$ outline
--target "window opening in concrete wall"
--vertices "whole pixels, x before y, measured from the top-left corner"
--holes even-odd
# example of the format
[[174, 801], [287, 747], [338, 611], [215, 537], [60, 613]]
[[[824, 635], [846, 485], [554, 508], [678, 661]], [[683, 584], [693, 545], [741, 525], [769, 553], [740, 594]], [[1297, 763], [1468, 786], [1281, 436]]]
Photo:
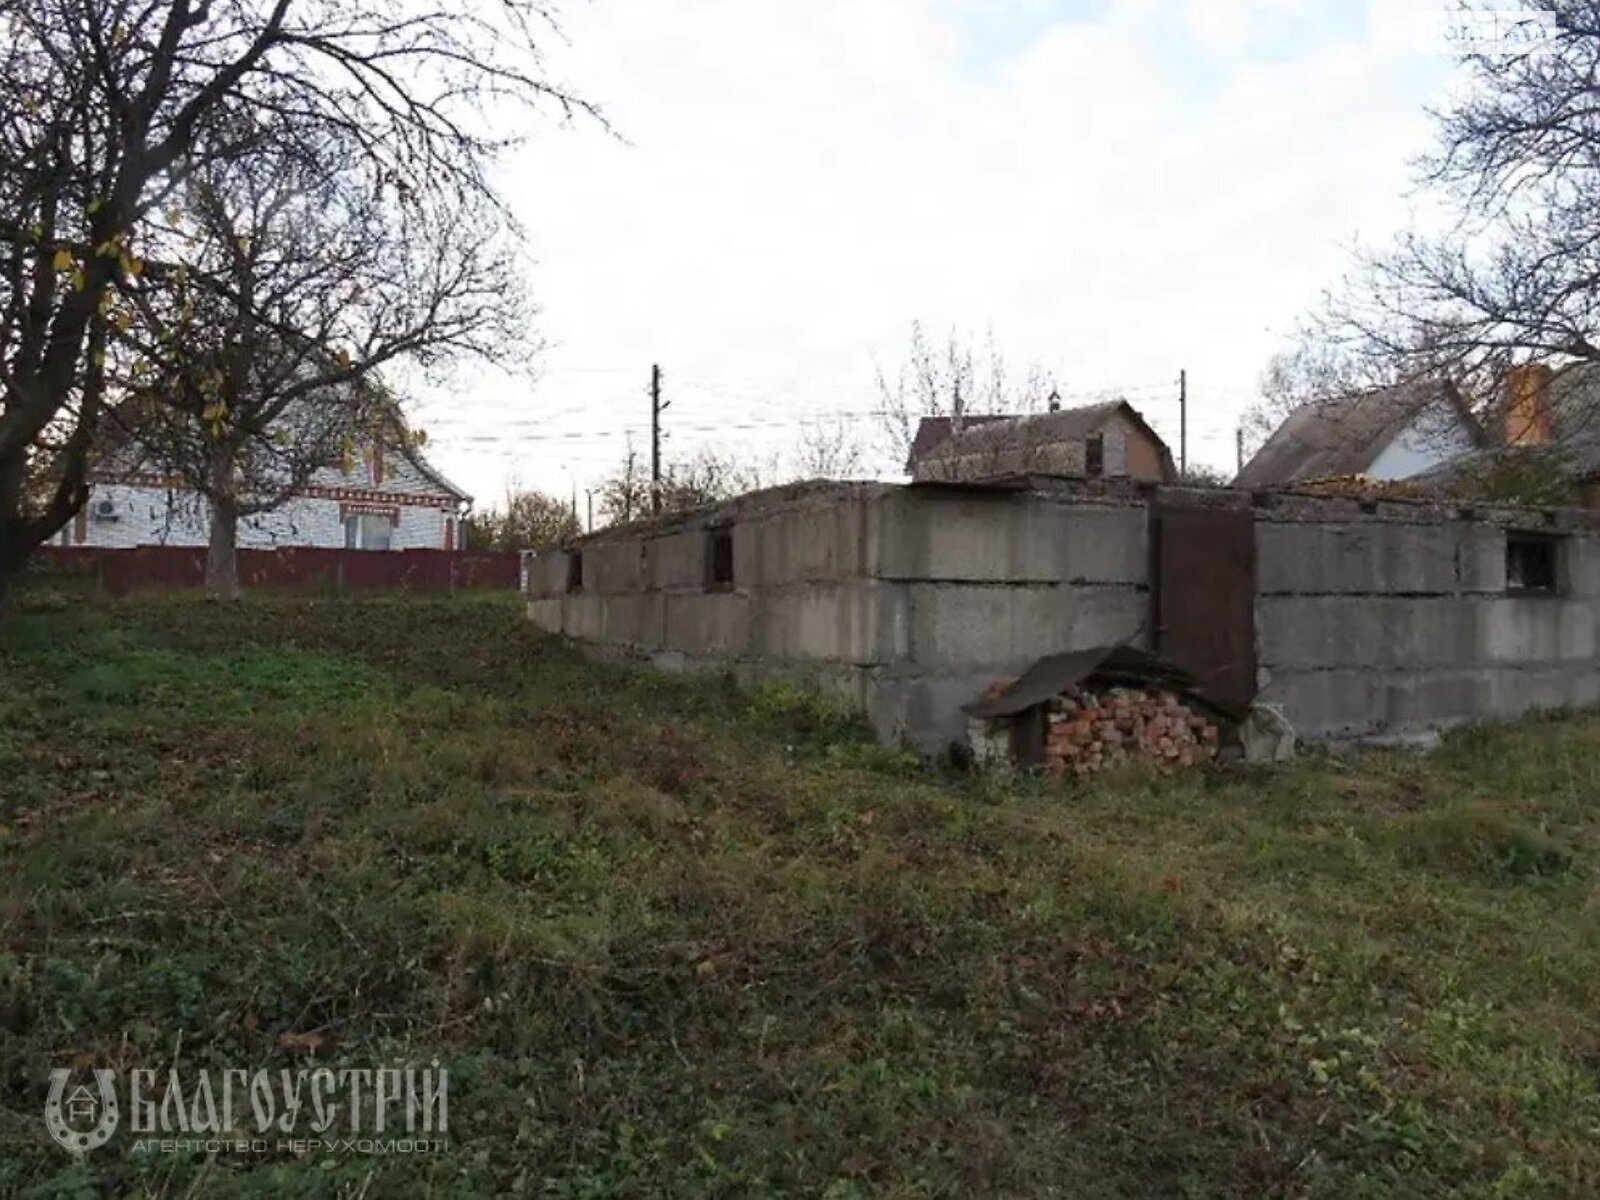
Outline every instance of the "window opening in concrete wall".
[[734, 563], [732, 529], [712, 529], [708, 533], [707, 563], [708, 571], [708, 587], [715, 589], [731, 588], [734, 583]]
[[571, 592], [577, 592], [583, 590], [583, 555], [581, 551], [572, 551], [567, 554], [567, 574], [566, 591]]
[[1085, 445], [1085, 472], [1088, 477], [1099, 478], [1104, 474], [1105, 466], [1105, 443], [1103, 434], [1097, 433], [1088, 436]]
[[1506, 539], [1506, 591], [1511, 592], [1550, 594], [1557, 592], [1560, 577], [1559, 560], [1562, 544], [1561, 540], [1548, 534], [1510, 531]]

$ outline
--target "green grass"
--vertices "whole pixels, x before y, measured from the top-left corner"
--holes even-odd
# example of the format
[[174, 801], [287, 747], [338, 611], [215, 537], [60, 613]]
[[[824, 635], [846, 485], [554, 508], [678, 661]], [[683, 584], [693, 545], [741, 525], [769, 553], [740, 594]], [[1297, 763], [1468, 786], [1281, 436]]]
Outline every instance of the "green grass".
[[[884, 749], [805, 693], [592, 665], [528, 627], [509, 600], [254, 600], [234, 609], [175, 597], [108, 606], [29, 605], [0, 624], [0, 1195], [187, 1195], [1582, 1196], [1600, 1191], [1600, 718], [1580, 716], [1455, 735], [1428, 759], [1390, 753], [1164, 780], [1129, 777], [1066, 794], [951, 777]], [[49, 1068], [74, 1060], [164, 1069], [445, 1063], [449, 1066], [452, 1151], [436, 1159], [132, 1156], [125, 1135], [77, 1165], [49, 1140], [40, 1117]], [[280, 1048], [280, 1034], [318, 1032], [327, 1042], [315, 1055]]]

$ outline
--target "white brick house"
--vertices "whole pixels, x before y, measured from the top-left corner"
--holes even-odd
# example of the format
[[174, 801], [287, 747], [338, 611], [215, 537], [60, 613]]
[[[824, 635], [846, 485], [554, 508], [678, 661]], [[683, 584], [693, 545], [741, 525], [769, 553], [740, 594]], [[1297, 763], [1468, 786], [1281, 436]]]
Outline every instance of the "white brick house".
[[[347, 468], [325, 467], [276, 510], [239, 519], [238, 546], [251, 549], [303, 546], [376, 550], [459, 549], [462, 545], [462, 521], [472, 498], [438, 473], [414, 447], [369, 450]], [[67, 546], [130, 547], [146, 545], [205, 546], [209, 527], [205, 500], [191, 488], [150, 469], [127, 474], [109, 470], [91, 476], [91, 494], [81, 513], [61, 532], [60, 543]]]

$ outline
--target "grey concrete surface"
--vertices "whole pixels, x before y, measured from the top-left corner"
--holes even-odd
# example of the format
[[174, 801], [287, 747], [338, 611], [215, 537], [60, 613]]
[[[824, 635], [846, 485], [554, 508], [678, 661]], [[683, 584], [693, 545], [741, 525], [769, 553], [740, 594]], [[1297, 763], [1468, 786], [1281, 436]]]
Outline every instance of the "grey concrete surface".
[[[1121, 642], [1151, 645], [1150, 491], [1048, 482], [996, 488], [823, 484], [754, 495], [686, 517], [598, 534], [582, 541], [583, 588], [569, 593], [567, 551], [529, 555], [524, 567], [528, 617], [541, 627], [673, 669], [720, 669], [754, 679], [775, 672], [802, 678], [861, 707], [882, 736], [934, 752], [965, 737], [961, 707], [998, 677], [1018, 673], [1044, 654]], [[1589, 515], [1285, 496], [1254, 501], [1249, 494], [1165, 489], [1159, 499], [1254, 510], [1256, 562], [1255, 642], [1261, 700], [1278, 704], [1307, 741], [1406, 736], [1465, 722], [1512, 717], [1535, 709], [1600, 704], [1600, 519]], [[1554, 596], [1507, 591], [1506, 530], [1552, 531], [1559, 539], [1560, 586]], [[714, 587], [708, 569], [711, 538], [720, 529], [733, 537], [734, 580]]]

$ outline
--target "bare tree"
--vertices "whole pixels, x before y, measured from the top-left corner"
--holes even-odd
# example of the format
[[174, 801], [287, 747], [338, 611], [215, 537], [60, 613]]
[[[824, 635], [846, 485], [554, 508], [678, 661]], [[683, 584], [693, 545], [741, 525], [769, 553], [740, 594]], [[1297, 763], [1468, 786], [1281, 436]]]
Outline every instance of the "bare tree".
[[401, 448], [408, 435], [398, 404], [376, 376], [380, 368], [401, 358], [430, 365], [457, 354], [487, 354], [510, 344], [523, 316], [518, 285], [506, 267], [510, 254], [490, 212], [468, 192], [400, 194], [344, 166], [357, 150], [334, 129], [301, 146], [263, 140], [263, 149], [206, 164], [189, 177], [180, 203], [162, 219], [159, 240], [182, 265], [147, 271], [127, 288], [135, 313], [128, 323], [137, 392], [158, 402], [139, 411], [133, 444], [167, 476], [175, 476], [205, 497], [210, 517], [206, 586], [212, 597], [238, 597], [236, 547], [239, 519], [276, 509], [316, 474], [367, 447]]
[[793, 453], [786, 473], [799, 480], [820, 479], [848, 479], [860, 474], [865, 466], [866, 449], [853, 427], [843, 418], [819, 418], [802, 423], [799, 442]]
[[608, 524], [626, 524], [651, 512], [651, 481], [649, 473], [636, 449], [630, 444], [622, 464], [600, 483], [597, 490], [602, 518]]
[[933, 345], [922, 322], [913, 321], [907, 357], [892, 375], [878, 367], [877, 382], [886, 455], [893, 459], [897, 470], [908, 458], [922, 418], [949, 416], [957, 426], [966, 415], [1037, 412], [1044, 408], [1055, 387], [1048, 373], [1037, 364], [1029, 364], [1019, 381], [1014, 379], [990, 329], [982, 346], [975, 349], [972, 339], [953, 328], [940, 345]]
[[[774, 479], [768, 472], [770, 464], [704, 447], [689, 456], [664, 465], [659, 489], [662, 515], [681, 513], [771, 485]], [[639, 456], [631, 448], [622, 465], [599, 485], [601, 513], [607, 523], [624, 523], [651, 515], [652, 481]]]
[[1523, 6], [1552, 14], [1556, 32], [1515, 52], [1478, 54], [1464, 59], [1472, 81], [1438, 117], [1438, 146], [1422, 163], [1424, 181], [1454, 210], [1455, 222], [1443, 235], [1406, 234], [1385, 252], [1362, 254], [1352, 276], [1333, 291], [1313, 324], [1332, 354], [1355, 366], [1359, 375], [1387, 380], [1448, 379], [1483, 413], [1498, 403], [1497, 384], [1510, 366], [1530, 362], [1600, 361], [1600, 105], [1600, 3], [1595, 0], [1539, 0]]
[[208, 157], [230, 158], [245, 148], [216, 133], [215, 116], [224, 111], [255, 114], [253, 137], [303, 138], [312, 130], [338, 131], [356, 155], [349, 163], [401, 193], [490, 195], [488, 166], [504, 143], [483, 125], [490, 105], [501, 122], [510, 109], [550, 98], [568, 112], [585, 106], [542, 78], [535, 37], [550, 19], [540, 0], [508, 0], [467, 7], [390, 0], [0, 0], [0, 595], [35, 548], [63, 526], [85, 501], [90, 450], [107, 403], [108, 306], [143, 271], [152, 220]]

